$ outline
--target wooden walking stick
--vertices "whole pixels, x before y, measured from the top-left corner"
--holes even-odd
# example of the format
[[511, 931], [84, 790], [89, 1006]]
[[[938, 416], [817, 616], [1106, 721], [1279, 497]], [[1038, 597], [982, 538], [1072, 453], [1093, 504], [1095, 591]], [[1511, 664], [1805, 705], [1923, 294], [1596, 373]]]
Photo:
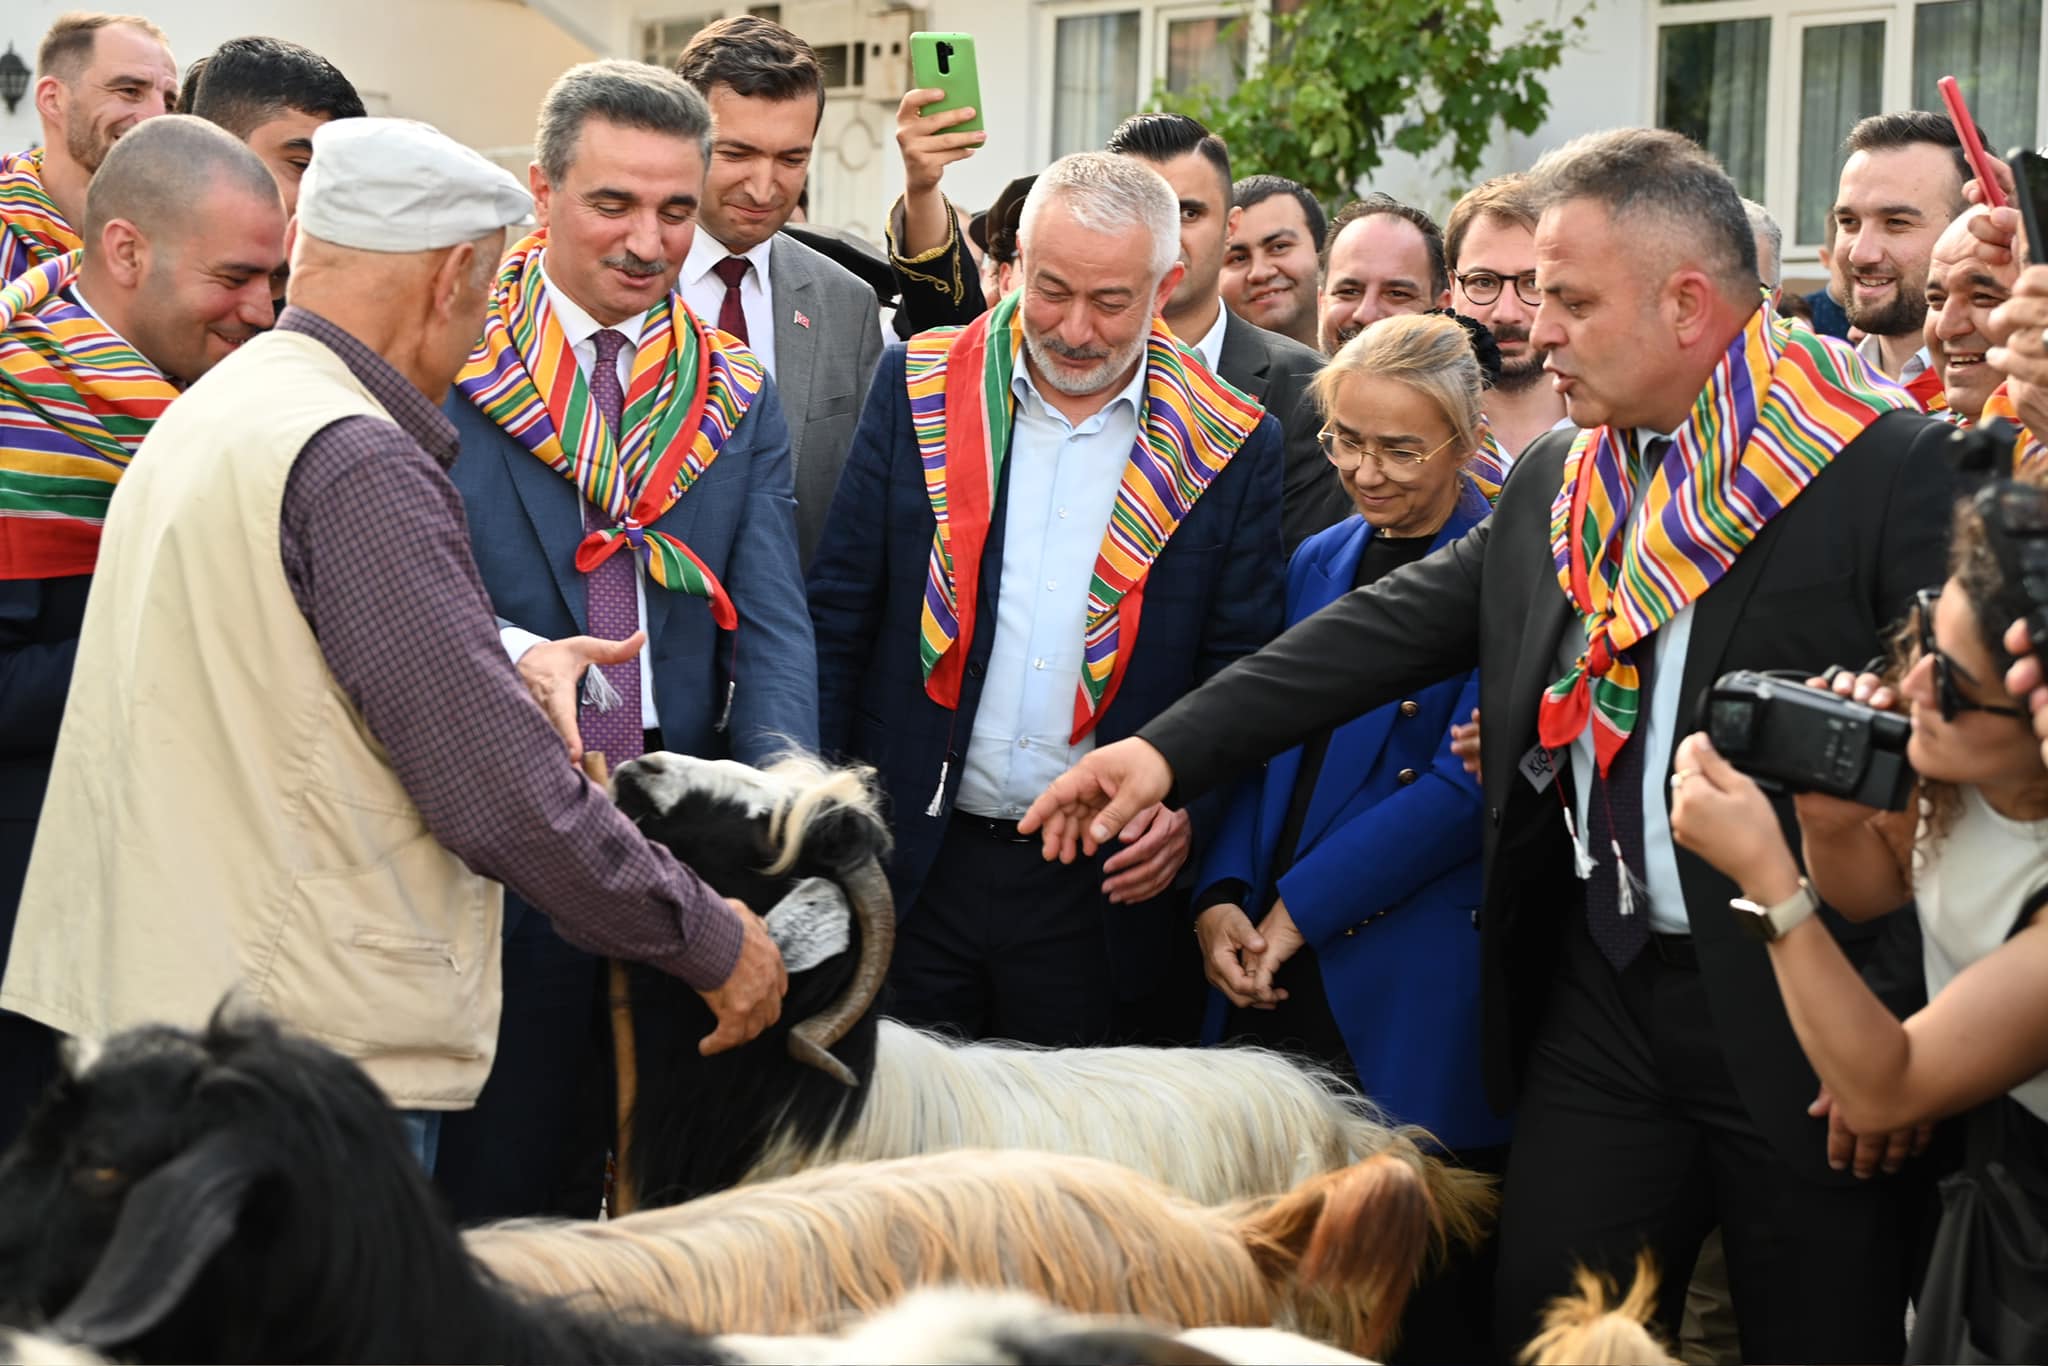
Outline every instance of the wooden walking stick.
[[[611, 1216], [631, 1213], [637, 1203], [630, 1167], [631, 1121], [637, 1095], [637, 1057], [631, 1007], [630, 985], [625, 962], [612, 958], [608, 962], [608, 994], [614, 1055], [616, 1103], [613, 1180], [608, 1212]], [[582, 766], [589, 777], [601, 786], [608, 785], [609, 774], [606, 756], [601, 752], [586, 752]]]

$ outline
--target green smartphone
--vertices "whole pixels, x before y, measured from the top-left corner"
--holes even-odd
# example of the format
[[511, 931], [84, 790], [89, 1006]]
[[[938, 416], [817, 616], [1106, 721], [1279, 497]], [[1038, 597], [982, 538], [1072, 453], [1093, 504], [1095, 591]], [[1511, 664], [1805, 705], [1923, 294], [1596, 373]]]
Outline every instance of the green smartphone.
[[974, 38], [969, 34], [954, 32], [914, 32], [909, 40], [913, 81], [917, 88], [937, 88], [946, 92], [942, 99], [919, 110], [920, 116], [970, 106], [976, 110], [974, 118], [945, 130], [950, 133], [983, 131], [984, 124]]

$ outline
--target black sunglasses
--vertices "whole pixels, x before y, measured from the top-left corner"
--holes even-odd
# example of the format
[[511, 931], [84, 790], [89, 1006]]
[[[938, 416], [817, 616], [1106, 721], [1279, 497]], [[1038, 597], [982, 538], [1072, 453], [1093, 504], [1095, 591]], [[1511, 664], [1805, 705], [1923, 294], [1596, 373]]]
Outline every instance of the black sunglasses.
[[1916, 593], [1915, 605], [1917, 640], [1921, 654], [1932, 659], [1937, 702], [1943, 721], [1953, 723], [1962, 713], [1974, 711], [2025, 720], [2029, 714], [2016, 707], [1985, 704], [1965, 697], [1957, 686], [1955, 675], [1959, 673], [1970, 676], [1936, 645], [1933, 623], [1935, 608], [1942, 591], [1938, 588], [1925, 588]]

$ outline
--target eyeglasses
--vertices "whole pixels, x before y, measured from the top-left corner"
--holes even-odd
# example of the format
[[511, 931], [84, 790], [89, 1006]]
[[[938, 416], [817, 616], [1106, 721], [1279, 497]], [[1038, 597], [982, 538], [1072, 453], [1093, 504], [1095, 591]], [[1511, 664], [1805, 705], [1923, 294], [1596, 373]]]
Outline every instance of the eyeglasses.
[[1407, 481], [1417, 477], [1428, 460], [1456, 440], [1456, 433], [1428, 451], [1399, 448], [1382, 450], [1347, 436], [1329, 427], [1318, 432], [1317, 440], [1327, 460], [1338, 470], [1347, 475], [1356, 471], [1369, 455], [1384, 476], [1394, 481]]
[[1518, 299], [1530, 308], [1539, 307], [1544, 300], [1534, 271], [1512, 276], [1503, 276], [1493, 272], [1480, 270], [1454, 276], [1468, 300], [1475, 304], [1491, 304], [1499, 298], [1504, 285], [1511, 284]]
[[1922, 655], [1932, 660], [1936, 697], [1940, 713], [1945, 722], [1954, 722], [1961, 714], [1974, 711], [2024, 720], [2028, 719], [2028, 713], [2016, 707], [1985, 704], [1964, 696], [1957, 685], [1955, 674], [1969, 675], [1936, 645], [1933, 620], [1941, 589], [1927, 587], [1916, 594], [1914, 608], [1918, 647]]

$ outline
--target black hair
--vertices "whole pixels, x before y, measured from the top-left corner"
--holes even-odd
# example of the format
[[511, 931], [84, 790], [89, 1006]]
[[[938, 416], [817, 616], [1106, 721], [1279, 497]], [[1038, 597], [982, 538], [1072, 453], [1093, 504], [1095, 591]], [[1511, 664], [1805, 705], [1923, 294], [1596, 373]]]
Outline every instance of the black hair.
[[1432, 298], [1440, 298], [1450, 288], [1442, 230], [1433, 218], [1423, 210], [1401, 202], [1384, 193], [1375, 192], [1345, 206], [1331, 222], [1321, 250], [1322, 265], [1327, 269], [1330, 249], [1346, 227], [1358, 220], [1375, 216], [1392, 216], [1408, 222], [1417, 228], [1424, 239], [1429, 257], [1431, 273], [1430, 290]]
[[1232, 188], [1232, 208], [1247, 209], [1278, 195], [1289, 195], [1300, 205], [1309, 230], [1310, 244], [1319, 251], [1327, 233], [1327, 218], [1322, 205], [1308, 188], [1297, 181], [1271, 174], [1257, 174], [1238, 180]]
[[206, 119], [245, 141], [258, 127], [287, 111], [335, 119], [364, 116], [366, 110], [356, 89], [330, 60], [302, 46], [279, 38], [247, 36], [228, 40], [188, 71], [181, 97], [181, 111]]
[[1154, 163], [1162, 163], [1192, 152], [1198, 152], [1213, 165], [1222, 180], [1226, 200], [1231, 196], [1232, 181], [1227, 144], [1198, 121], [1184, 114], [1168, 112], [1151, 112], [1131, 115], [1113, 130], [1103, 148], [1113, 154], [1132, 156]]
[[[1869, 116], [1858, 122], [1846, 137], [1843, 146], [1844, 159], [1856, 153], [1899, 149], [1918, 144], [1928, 144], [1948, 150], [1959, 175], [1955, 196], [1958, 205], [1962, 205], [1961, 184], [1975, 178], [1963, 148], [1962, 139], [1951, 119], [1944, 114], [1918, 110], [1909, 110]], [[1989, 140], [1979, 127], [1979, 135], [1989, 146]]]

